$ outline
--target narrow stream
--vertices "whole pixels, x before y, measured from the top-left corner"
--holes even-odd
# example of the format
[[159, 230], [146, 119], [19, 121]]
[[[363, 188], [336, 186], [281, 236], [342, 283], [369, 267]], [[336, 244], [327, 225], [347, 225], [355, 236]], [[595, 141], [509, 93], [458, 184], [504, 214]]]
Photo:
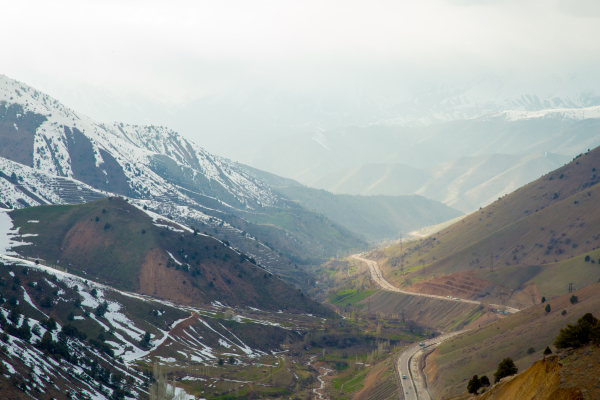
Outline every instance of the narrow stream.
[[[320, 387], [318, 388], [313, 388], [312, 391], [317, 395], [319, 399], [325, 399], [325, 397], [318, 391], [324, 389], [324, 380], [321, 378], [333, 371], [331, 370], [323, 367], [319, 367], [318, 370], [320, 374], [317, 377], [320, 383]], [[314, 356], [310, 358], [310, 360], [307, 365], [310, 366], [311, 364], [318, 356]]]

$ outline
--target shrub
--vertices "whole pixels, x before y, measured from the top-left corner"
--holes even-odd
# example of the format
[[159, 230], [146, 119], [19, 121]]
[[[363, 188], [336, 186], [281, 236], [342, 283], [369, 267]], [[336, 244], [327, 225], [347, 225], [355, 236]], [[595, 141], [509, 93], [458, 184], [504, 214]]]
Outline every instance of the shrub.
[[588, 255], [586, 255], [584, 260], [586, 261], [584, 262], [589, 262], [590, 260], [590, 256]]
[[95, 313], [98, 317], [102, 318], [105, 314], [108, 309], [108, 304], [106, 300], [101, 304], [97, 306]]
[[75, 317], [73, 312], [70, 312], [67, 318], [69, 321], [73, 321], [75, 318], [73, 317]]
[[89, 342], [92, 346], [96, 348], [100, 351], [103, 352], [112, 357], [114, 357], [114, 352], [111, 347], [107, 344], [101, 341], [94, 339], [90, 339]]
[[49, 331], [53, 331], [57, 329], [57, 324], [53, 317], [51, 315], [50, 317], [46, 319], [44, 318], [39, 321], [40, 325]]
[[480, 380], [477, 375], [474, 375], [472, 379], [470, 380], [469, 381], [467, 385], [467, 389], [470, 394], [476, 394], [479, 389], [481, 388], [481, 384]]
[[588, 313], [578, 319], [577, 324], [569, 324], [564, 328], [561, 329], [559, 334], [555, 340], [554, 345], [557, 349], [568, 348], [577, 348], [591, 342], [596, 344], [600, 344], [600, 321], [590, 313]]
[[578, 301], [578, 297], [574, 295], [572, 295], [570, 299], [571, 304], [576, 304]]
[[148, 332], [146, 332], [142, 337], [139, 343], [140, 346], [146, 348], [144, 347], [148, 347], [150, 344], [151, 338], [151, 334]]
[[86, 340], [87, 336], [84, 332], [80, 332], [76, 327], [70, 324], [63, 326], [61, 332], [67, 336], [70, 337], [76, 338], [82, 340]]
[[499, 382], [502, 378], [513, 375], [517, 374], [518, 370], [512, 359], [509, 357], [504, 359], [499, 364], [497, 370], [494, 374], [494, 383]]
[[528, 355], [531, 354], [535, 353], [535, 348], [531, 347], [529, 349], [528, 347], [527, 353]]
[[566, 310], [563, 310], [561, 313], [562, 316], [565, 316], [567, 314]]
[[551, 312], [551, 308], [550, 304], [547, 304], [547, 306], [545, 308], [546, 313], [550, 313]]
[[97, 293], [98, 293], [96, 288], [94, 288], [90, 293], [91, 296], [95, 298], [97, 298]]
[[545, 303], [546, 300], [545, 297], [542, 297], [541, 299], [541, 303]]
[[480, 383], [482, 387], [486, 387], [490, 386], [490, 382], [488, 377], [485, 375], [484, 375], [480, 377]]
[[553, 354], [552, 353], [552, 352], [550, 348], [548, 347], [550, 346], [547, 346], [543, 353], [545, 356]]

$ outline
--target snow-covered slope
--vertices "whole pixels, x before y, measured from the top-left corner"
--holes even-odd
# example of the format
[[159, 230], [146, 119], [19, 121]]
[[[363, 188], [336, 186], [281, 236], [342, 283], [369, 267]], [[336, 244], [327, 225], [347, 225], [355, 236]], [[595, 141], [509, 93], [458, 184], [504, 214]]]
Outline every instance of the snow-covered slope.
[[525, 111], [513, 110], [505, 111], [497, 115], [505, 115], [507, 121], [514, 121], [538, 118], [553, 118], [563, 120], [575, 120], [596, 119], [600, 119], [600, 106], [593, 106], [595, 107], [575, 108], [568, 108], [550, 109], [534, 111]]
[[[183, 178], [163, 169], [179, 170], [177, 175], [183, 174], [186, 181], [203, 183], [200, 194], [214, 198], [226, 196], [236, 207], [253, 208], [259, 205], [272, 205], [277, 199], [267, 187], [227, 160], [209, 153], [167, 128], [151, 126], [136, 126], [121, 124], [101, 124], [64, 106], [56, 100], [26, 85], [0, 75], [0, 101], [4, 135], [0, 134], [4, 147], [0, 155], [52, 175], [77, 179], [99, 188], [134, 197], [153, 198], [172, 195], [180, 190], [170, 180]], [[33, 155], [23, 154], [18, 156], [9, 152], [16, 147], [24, 154], [29, 143], [22, 139], [17, 145], [6, 136], [28, 136], [22, 131], [27, 131], [33, 150]], [[168, 161], [160, 156], [170, 157]]]

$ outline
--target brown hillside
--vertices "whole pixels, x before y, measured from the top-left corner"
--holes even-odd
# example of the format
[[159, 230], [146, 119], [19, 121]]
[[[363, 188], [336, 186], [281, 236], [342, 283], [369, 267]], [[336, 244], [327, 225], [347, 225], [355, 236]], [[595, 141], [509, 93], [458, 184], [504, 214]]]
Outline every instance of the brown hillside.
[[[567, 294], [543, 304], [538, 305], [480, 327], [472, 324], [470, 330], [443, 343], [428, 359], [427, 373], [431, 391], [435, 398], [448, 397], [465, 392], [468, 380], [475, 374], [492, 377], [500, 361], [506, 357], [512, 357], [520, 371], [524, 371], [542, 357], [542, 352], [546, 346], [551, 345], [561, 329], [567, 324], [574, 323], [585, 313], [600, 314], [600, 282], [574, 292], [579, 299], [579, 303], [573, 304], [569, 301], [571, 294]], [[546, 313], [545, 308], [548, 303], [551, 307], [551, 313]], [[532, 354], [527, 354], [527, 350], [532, 347], [536, 351]], [[564, 309], [567, 315], [561, 315]]]
[[595, 399], [600, 397], [600, 369], [596, 368], [600, 355], [600, 349], [596, 346], [589, 345], [582, 348], [555, 356], [551, 356], [536, 362], [524, 372], [515, 376], [505, 378], [479, 396], [465, 394], [452, 398], [455, 400], [473, 398], [484, 400], [509, 400], [516, 399], [529, 400], [538, 399], [561, 400], [574, 400]]
[[155, 223], [149, 215], [120, 198], [108, 198], [80, 205], [35, 207], [12, 211], [10, 215], [21, 233], [38, 235], [27, 239], [33, 244], [16, 248], [23, 255], [44, 259], [43, 263], [59, 265], [78, 275], [112, 285], [117, 288], [149, 295], [183, 304], [206, 304], [216, 301], [232, 306], [251, 306], [263, 309], [297, 311], [324, 314], [330, 314], [327, 309], [295, 289], [222, 242], [210, 236], [192, 233], [189, 229], [159, 218]]
[[[595, 263], [588, 262], [586, 266], [597, 271], [596, 275], [585, 272], [586, 281], [580, 283], [587, 284], [597, 281], [600, 276], [600, 269], [598, 263], [600, 244], [600, 185], [596, 185], [600, 180], [600, 148], [596, 148], [555, 171], [517, 190], [430, 237], [404, 245], [391, 247], [374, 253], [373, 257], [382, 265], [387, 279], [399, 283], [408, 278], [419, 281], [467, 270], [476, 271], [478, 278], [515, 288], [533, 282], [533, 278], [554, 264], [576, 259], [579, 255], [590, 254]], [[546, 291], [540, 289], [542, 295], [555, 296], [564, 293], [566, 283], [559, 291], [550, 288]], [[516, 274], [513, 269], [510, 277], [503, 276], [506, 267], [519, 269]], [[570, 264], [570, 268], [583, 268], [585, 262], [582, 257], [580, 266]], [[399, 274], [401, 269], [411, 271], [406, 275]], [[493, 261], [495, 277], [490, 276]], [[563, 282], [571, 282], [563, 275]]]
[[[526, 400], [541, 399], [564, 400], [583, 400], [585, 399], [580, 388], [570, 383], [561, 385], [561, 379], [564, 384], [566, 380], [560, 375], [574, 376], [570, 374], [566, 374], [561, 363], [558, 356], [554, 356], [547, 359], [538, 361], [524, 372], [513, 378], [506, 378], [506, 381], [494, 386], [490, 391], [478, 397], [478, 399], [485, 400], [500, 400], [519, 399]], [[590, 395], [595, 396], [592, 391]], [[591, 390], [595, 390], [594, 385]]]

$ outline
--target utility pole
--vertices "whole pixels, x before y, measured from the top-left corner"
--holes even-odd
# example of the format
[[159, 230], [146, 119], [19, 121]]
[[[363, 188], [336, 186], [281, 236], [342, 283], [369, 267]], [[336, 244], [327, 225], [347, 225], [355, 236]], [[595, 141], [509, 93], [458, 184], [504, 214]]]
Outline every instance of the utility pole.
[[401, 256], [403, 252], [402, 243], [402, 233], [399, 234], [400, 238], [401, 252]]
[[573, 283], [569, 283], [568, 293], [572, 293], [574, 289], [573, 288]]

